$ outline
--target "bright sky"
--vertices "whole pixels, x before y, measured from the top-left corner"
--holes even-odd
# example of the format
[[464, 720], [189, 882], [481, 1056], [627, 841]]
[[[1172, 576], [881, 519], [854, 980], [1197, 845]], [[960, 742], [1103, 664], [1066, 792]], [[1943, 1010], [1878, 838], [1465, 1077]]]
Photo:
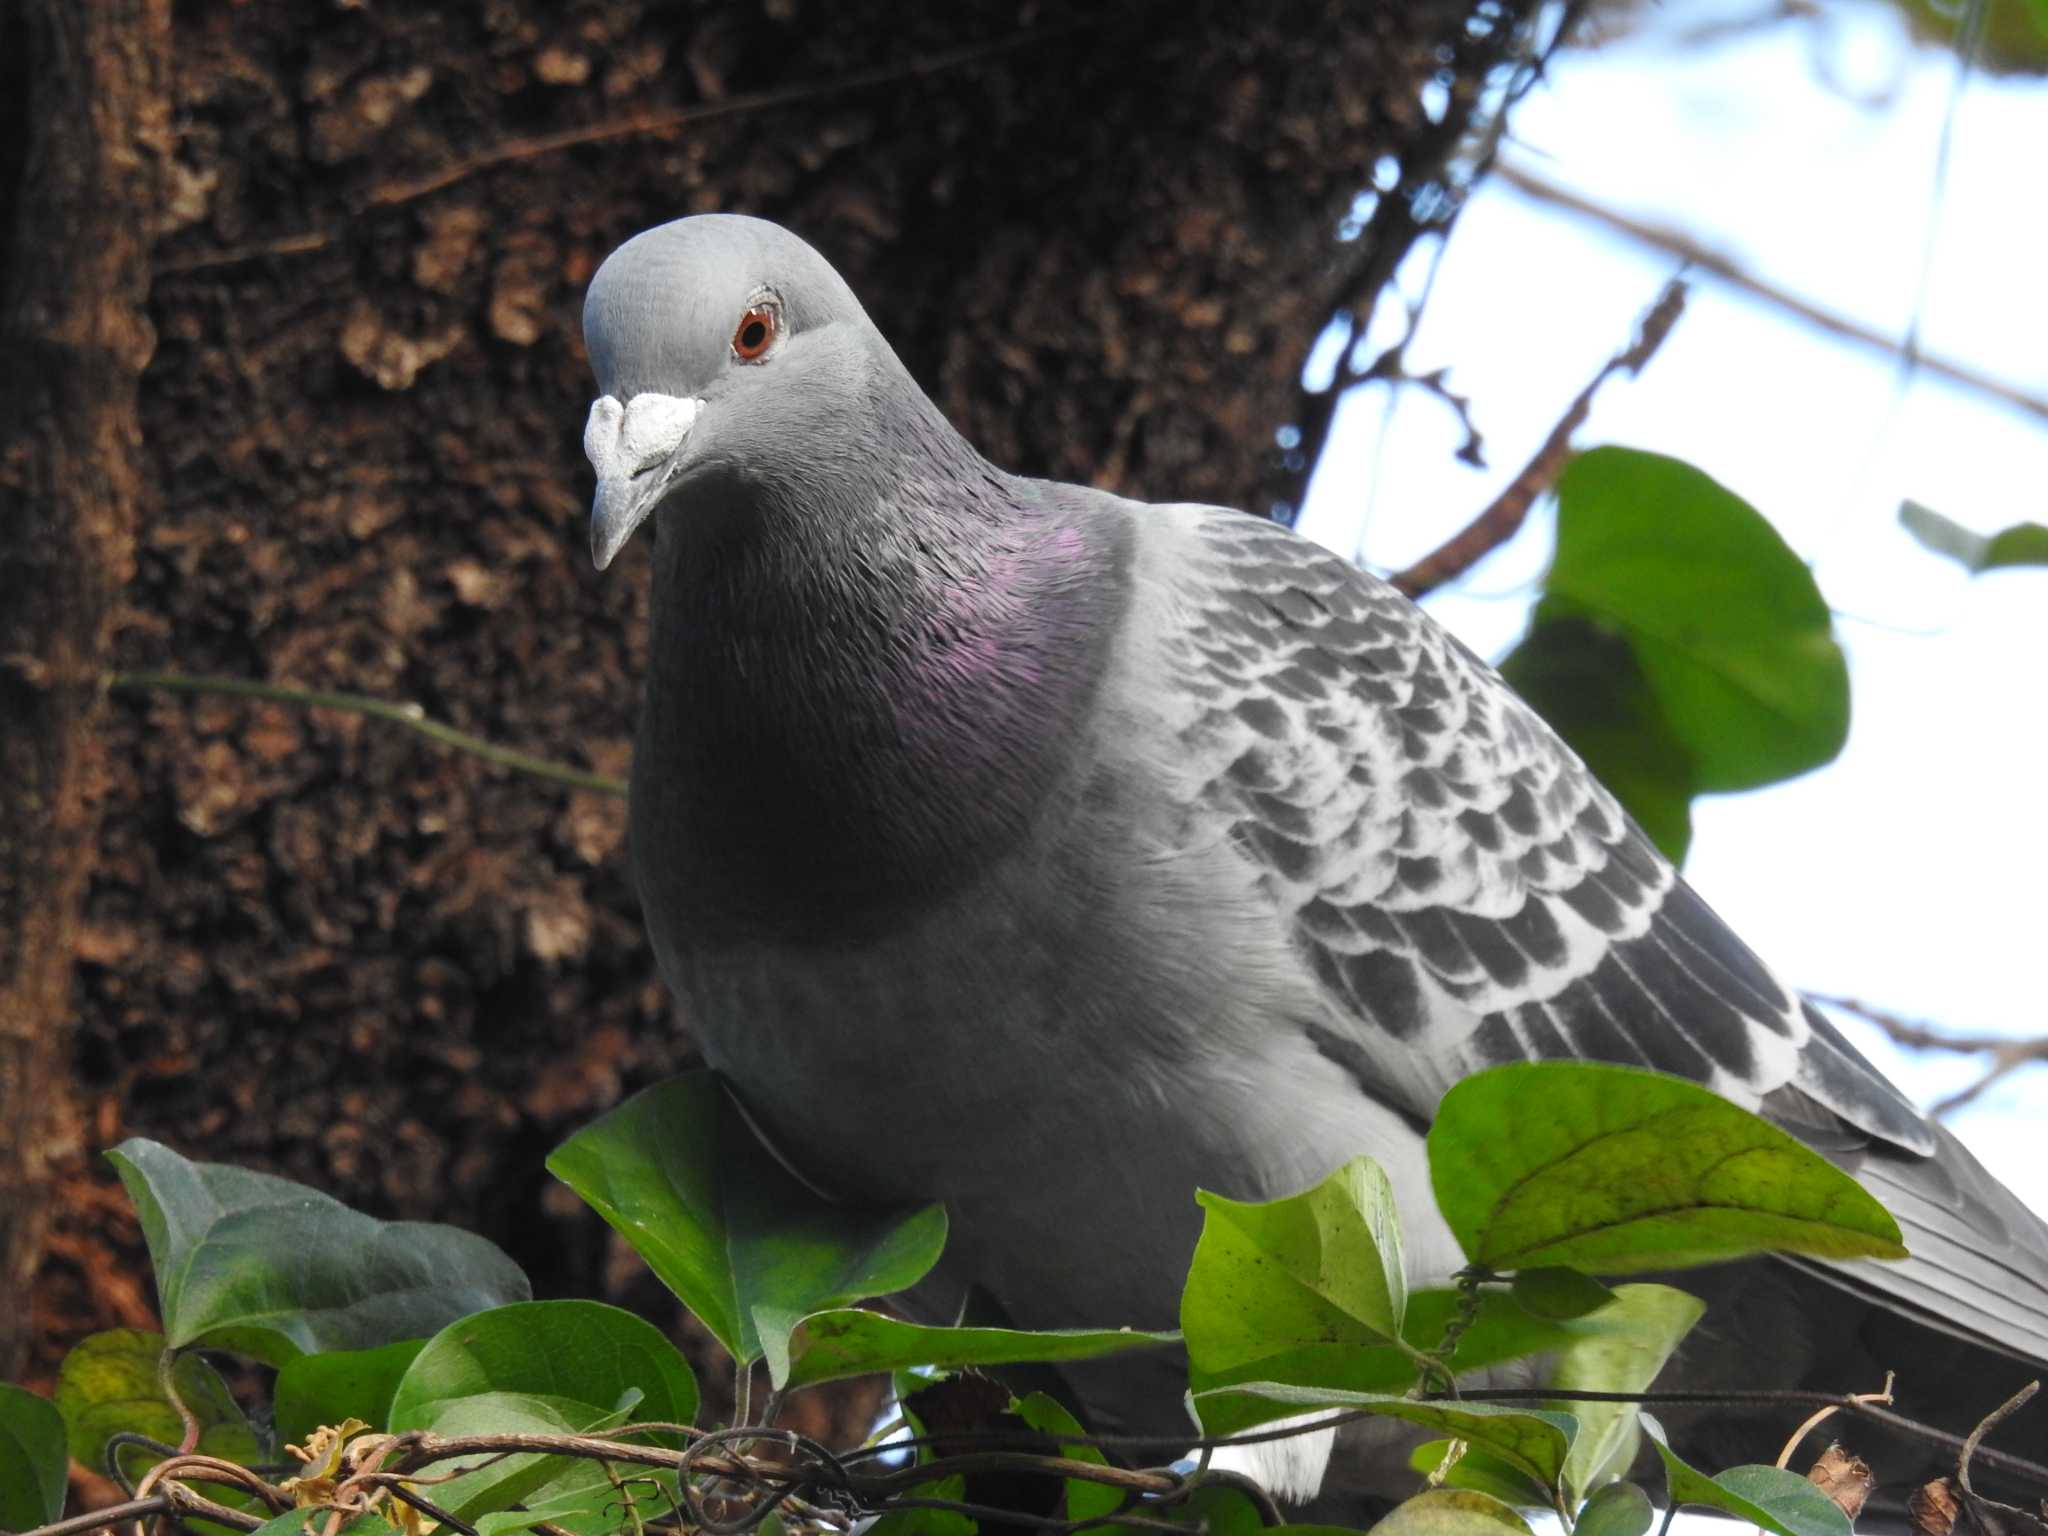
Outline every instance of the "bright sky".
[[[1685, 317], [1641, 380], [1610, 380], [1579, 443], [1624, 442], [1686, 458], [1746, 497], [1813, 563], [1851, 661], [1854, 721], [1847, 751], [1829, 768], [1767, 791], [1698, 801], [1688, 878], [1794, 986], [1846, 995], [1959, 1032], [2048, 1034], [2041, 950], [2048, 945], [2048, 683], [2048, 570], [1970, 578], [1905, 537], [1895, 515], [1907, 496], [1979, 530], [2048, 517], [2048, 432], [2040, 418], [1921, 376], [1901, 392], [1895, 363], [1834, 340], [1702, 276]], [[2048, 82], [1973, 77], [1956, 107], [1947, 184], [1936, 198], [1936, 152], [1957, 76], [1953, 54], [1915, 47], [1885, 4], [1827, 4], [1822, 18], [1701, 36], [1703, 24], [1764, 8], [1691, 0], [1635, 12], [1642, 29], [1596, 50], [1567, 53], [1513, 116], [1508, 162], [1648, 222], [1679, 227], [1777, 285], [1895, 336], [1909, 325], [1931, 228], [1935, 254], [1920, 314], [1922, 347], [2040, 395], [2048, 394], [2048, 201], [2039, 178], [2039, 146], [2048, 140]], [[1675, 262], [1494, 181], [1485, 184], [1457, 225], [1408, 362], [1414, 372], [1450, 365], [1450, 386], [1471, 396], [1493, 469], [1481, 475], [1454, 462], [1459, 427], [1442, 405], [1408, 389], [1389, 412], [1383, 387], [1353, 393], [1302, 518], [1302, 531], [1384, 570], [1432, 547], [1488, 500], [1649, 306]], [[2048, 1211], [2048, 1068], [2014, 1076], [1950, 1122], [1995, 1172]], [[1498, 657], [1520, 634], [1551, 537], [1542, 517], [1431, 608], [1480, 651]], [[1860, 1046], [1924, 1103], [1973, 1080], [1977, 1060], [1903, 1054], [1869, 1026], [1849, 1026]]]

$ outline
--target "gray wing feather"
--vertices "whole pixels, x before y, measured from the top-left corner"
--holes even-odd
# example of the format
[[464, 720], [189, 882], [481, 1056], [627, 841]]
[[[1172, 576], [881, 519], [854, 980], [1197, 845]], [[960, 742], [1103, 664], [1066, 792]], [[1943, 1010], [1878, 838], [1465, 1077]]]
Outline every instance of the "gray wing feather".
[[1900, 1157], [1881, 1144], [1867, 1144], [1846, 1154], [1827, 1148], [1898, 1220], [1911, 1260], [1897, 1264], [1862, 1261], [1803, 1266], [1862, 1292], [1879, 1292], [1925, 1325], [1950, 1334], [1991, 1342], [2035, 1361], [2048, 1360], [2048, 1227], [1985, 1169], [1944, 1127], [1935, 1126], [1936, 1152], [1929, 1158]]
[[1190, 812], [1219, 824], [1255, 873], [1346, 1036], [1344, 1061], [1376, 1068], [1375, 1093], [1395, 1092], [1425, 1117], [1451, 1082], [1482, 1066], [1528, 1059], [1582, 1058], [1642, 1065], [1689, 1078], [1773, 1116], [1858, 1173], [1900, 1218], [1916, 1258], [1906, 1264], [1840, 1266], [1835, 1275], [2015, 1348], [2048, 1358], [2048, 1230], [1773, 975], [1686, 884], [1567, 747], [1497, 675], [1393, 589], [1283, 528], [1236, 512], [1179, 507], [1166, 512], [1177, 600], [1164, 644], [1178, 687], [1174, 756]]

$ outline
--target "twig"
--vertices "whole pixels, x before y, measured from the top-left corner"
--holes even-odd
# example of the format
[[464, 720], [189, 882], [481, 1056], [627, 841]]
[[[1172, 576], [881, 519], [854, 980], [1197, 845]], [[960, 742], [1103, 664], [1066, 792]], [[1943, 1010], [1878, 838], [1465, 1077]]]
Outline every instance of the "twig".
[[998, 1522], [1006, 1526], [1021, 1526], [1041, 1530], [1065, 1530], [1070, 1523], [1063, 1517], [1031, 1514], [973, 1502], [930, 1498], [904, 1497], [893, 1501], [891, 1507], [903, 1509], [933, 1509], [966, 1516], [971, 1519]]
[[1285, 1526], [1287, 1522], [1270, 1493], [1253, 1479], [1241, 1473], [1222, 1469], [1209, 1469], [1192, 1486], [1220, 1486], [1230, 1488], [1246, 1497], [1258, 1511], [1262, 1524], [1270, 1529]]
[[279, 1512], [291, 1507], [292, 1499], [253, 1470], [223, 1458], [193, 1453], [181, 1453], [151, 1467], [137, 1486], [137, 1497], [147, 1497], [157, 1485], [187, 1479], [238, 1487], [254, 1495]]
[[[419, 177], [382, 182], [359, 200], [363, 208], [395, 208], [418, 201], [487, 170], [595, 144], [663, 134], [719, 119], [807, 104], [850, 92], [932, 76], [1100, 25], [1100, 20], [1088, 19], [1067, 24], [1023, 28], [993, 39], [822, 80], [806, 82], [670, 109], [640, 112], [600, 122], [502, 141], [468, 158]], [[339, 229], [296, 232], [238, 247], [172, 258], [155, 266], [159, 275], [184, 274], [261, 258], [304, 254], [329, 247], [339, 238]]]
[[214, 1501], [177, 1482], [168, 1482], [161, 1493], [120, 1503], [32, 1529], [22, 1536], [78, 1536], [129, 1521], [142, 1521], [166, 1515], [200, 1518], [243, 1531], [254, 1531], [266, 1522], [262, 1518]]
[[1942, 1118], [1968, 1105], [2017, 1069], [2036, 1061], [2048, 1061], [2048, 1041], [2026, 1042], [2026, 1048], [2000, 1052], [1998, 1060], [1972, 1084], [1935, 1102], [1928, 1110], [1933, 1118]]
[[135, 1487], [121, 1464], [120, 1452], [126, 1448], [139, 1447], [160, 1460], [180, 1454], [178, 1447], [132, 1431], [118, 1431], [109, 1435], [104, 1449], [102, 1465], [105, 1475], [133, 1498]]
[[[853, 1480], [857, 1491], [885, 1493], [942, 1477], [992, 1471], [1024, 1471], [1095, 1483], [1132, 1492], [1157, 1494], [1170, 1493], [1180, 1486], [1180, 1479], [1169, 1473], [1131, 1470], [1077, 1459], [1022, 1451], [980, 1451], [936, 1458], [889, 1472]], [[1321, 1422], [1294, 1432], [1325, 1427]]]
[[[1174, 1503], [1207, 1481], [1239, 1486], [1234, 1479], [1110, 1465], [1013, 1449], [1021, 1437], [1014, 1431], [947, 1435], [947, 1441], [989, 1444], [991, 1449], [960, 1452], [908, 1467], [870, 1472], [855, 1464], [872, 1460], [866, 1448], [841, 1455], [799, 1432], [742, 1425], [716, 1432], [660, 1425], [690, 1441], [680, 1450], [591, 1435], [501, 1434], [445, 1437], [422, 1431], [363, 1435], [349, 1443], [329, 1514], [350, 1514], [365, 1506], [345, 1492], [370, 1485], [403, 1496], [399, 1480], [426, 1481], [420, 1470], [437, 1463], [531, 1452], [647, 1467], [679, 1473], [688, 1526], [712, 1535], [743, 1536], [780, 1509], [827, 1523], [848, 1514], [927, 1506], [1075, 1533], [1072, 1523], [911, 1495], [910, 1490], [932, 1480], [986, 1471], [1013, 1471], [1094, 1482], [1123, 1491], [1127, 1507], [1088, 1524], [1157, 1529], [1161, 1522], [1128, 1506], [1143, 1497], [1151, 1508]], [[1806, 1390], [1676, 1391], [1625, 1393], [1540, 1388], [1466, 1390], [1465, 1401], [1576, 1401], [1765, 1407], [1806, 1406], [1845, 1412], [1959, 1452], [1959, 1473], [1966, 1493], [1971, 1462], [2048, 1486], [2048, 1467], [1982, 1446], [1983, 1438], [2033, 1394], [2032, 1386], [1986, 1417], [1968, 1437], [1955, 1436], [1879, 1407], [1882, 1394], [1838, 1394]], [[152, 1471], [162, 1484], [159, 1495], [33, 1531], [26, 1536], [77, 1536], [125, 1520], [164, 1514], [189, 1514], [252, 1531], [261, 1520], [205, 1499], [175, 1478], [233, 1471], [272, 1506], [289, 1506], [284, 1494], [247, 1471], [209, 1458], [191, 1457]], [[1205, 1446], [1240, 1445], [1344, 1425], [1368, 1415], [1350, 1410], [1317, 1421], [1198, 1442]], [[1165, 1445], [1184, 1452], [1187, 1438], [1084, 1434], [1065, 1438], [1106, 1449]], [[730, 1482], [742, 1513], [713, 1517], [705, 1510], [696, 1479]], [[751, 1458], [745, 1446], [770, 1443], [791, 1461]], [[406, 1499], [456, 1529], [426, 1501]], [[813, 1489], [828, 1495], [829, 1511], [810, 1500]]]
[[334, 231], [316, 230], [296, 232], [242, 245], [194, 253], [190, 256], [170, 258], [153, 264], [153, 272], [160, 277], [216, 269], [259, 259], [305, 254], [324, 249], [335, 241]]
[[201, 1426], [196, 1416], [177, 1390], [173, 1374], [179, 1353], [174, 1348], [166, 1347], [159, 1355], [157, 1366], [157, 1382], [159, 1393], [175, 1409], [182, 1427], [182, 1437], [176, 1451], [181, 1456], [189, 1455], [197, 1450], [201, 1432]]
[[1485, 470], [1484, 439], [1471, 411], [1471, 397], [1456, 393], [1447, 386], [1448, 369], [1440, 367], [1423, 374], [1408, 373], [1405, 367], [1406, 339], [1380, 354], [1370, 365], [1351, 377], [1351, 382], [1362, 383], [1380, 381], [1395, 387], [1416, 387], [1440, 400], [1455, 414], [1465, 438], [1454, 454], [1455, 458], [1476, 469]]
[[[1493, 175], [1530, 197], [1554, 205], [1650, 247], [1675, 256], [1747, 294], [1792, 315], [1815, 328], [1900, 360], [1908, 358], [1908, 343], [1818, 306], [1745, 270], [1728, 256], [1709, 248], [1682, 231], [1622, 213], [1548, 181], [1511, 162], [1497, 163]], [[2048, 400], [1941, 356], [1921, 351], [1910, 355], [1917, 369], [2042, 419], [2048, 419]]]
[[452, 1529], [464, 1536], [479, 1536], [477, 1529], [423, 1496], [407, 1488], [402, 1480], [394, 1478], [384, 1484], [385, 1491], [391, 1496], [420, 1512], [439, 1525]]
[[751, 1417], [751, 1406], [752, 1368], [749, 1362], [735, 1359], [734, 1365], [733, 1394], [734, 1398], [733, 1421], [736, 1426], [748, 1425]]
[[1635, 341], [1611, 358], [1575, 398], [1525, 466], [1478, 516], [1429, 554], [1389, 579], [1395, 588], [1411, 598], [1427, 593], [1463, 574], [1488, 553], [1507, 541], [1522, 525], [1538, 497], [1553, 484], [1571, 455], [1571, 436], [1586, 419], [1598, 390], [1614, 373], [1624, 370], [1635, 376], [1649, 363], [1682, 314], [1688, 294], [1687, 284], [1676, 278], [1668, 282], [1639, 324]]
[[231, 677], [194, 675], [165, 671], [140, 671], [109, 674], [106, 685], [113, 691], [161, 690], [223, 694], [306, 708], [332, 709], [395, 723], [442, 746], [471, 755], [501, 767], [589, 792], [624, 797], [628, 786], [618, 779], [510, 749], [426, 717], [419, 705], [352, 693], [302, 689]]
[[[1819, 1409], [1805, 1420], [1787, 1440], [1775, 1464], [1780, 1469], [1787, 1468], [1793, 1453], [1809, 1433], [1840, 1410], [1837, 1405], [1831, 1404]], [[1887, 1372], [1885, 1385], [1880, 1392], [1854, 1395], [1856, 1401], [1889, 1406], [1893, 1401], [1894, 1372]]]
[[1979, 1452], [1982, 1440], [2005, 1419], [2033, 1398], [2040, 1389], [2040, 1380], [2030, 1382], [1983, 1419], [1966, 1439], [1959, 1456], [1957, 1471], [1958, 1482], [1965, 1493], [1974, 1495], [1970, 1474], [1970, 1463]]
[[172, 1512], [173, 1504], [168, 1495], [161, 1494], [143, 1499], [134, 1499], [35, 1528], [25, 1536], [78, 1536], [129, 1520], [140, 1520]]
[[[1395, 187], [1379, 190], [1377, 203], [1355, 241], [1356, 257], [1334, 285], [1321, 312], [1350, 322], [1353, 341], [1366, 333], [1380, 298], [1409, 252], [1425, 234], [1447, 239], [1471, 185], [1492, 166], [1507, 111], [1541, 79], [1550, 57], [1575, 26], [1587, 0], [1566, 0], [1548, 45], [1520, 62], [1520, 70], [1488, 123], [1475, 132], [1475, 118], [1483, 102], [1485, 77], [1497, 70], [1509, 48], [1532, 27], [1540, 6], [1524, 7], [1522, 15], [1500, 21], [1509, 29], [1505, 46], [1497, 33], [1463, 34], [1453, 40], [1449, 71], [1455, 83], [1442, 116], [1414, 139], [1401, 157], [1401, 176]], [[1297, 510], [1331, 433], [1339, 401], [1357, 377], [1344, 370], [1323, 390], [1301, 389], [1293, 415], [1300, 436], [1295, 450], [1300, 466], [1289, 496]], [[1407, 330], [1412, 336], [1420, 317], [1419, 308], [1410, 306]], [[1398, 357], [1406, 337], [1391, 350]]]
[[1993, 1053], [2017, 1043], [2031, 1043], [2005, 1036], [1960, 1034], [1908, 1019], [1858, 999], [1845, 996], [1810, 992], [1805, 995], [1812, 1002], [1848, 1011], [1875, 1025], [1899, 1045], [1913, 1050], [1943, 1050], [1966, 1054]]
[[1938, 1119], [1968, 1104], [2010, 1074], [2029, 1064], [2048, 1063], [2048, 1035], [2033, 1037], [1957, 1034], [1916, 1022], [1850, 997], [1808, 993], [1808, 1000], [1850, 1012], [1877, 1027], [1895, 1043], [1907, 1049], [1989, 1055], [1993, 1062], [1975, 1082], [1931, 1105], [1930, 1113]]
[[[1670, 1391], [1615, 1393], [1547, 1388], [1467, 1389], [1461, 1394], [1466, 1401], [1577, 1401], [1634, 1403], [1643, 1405], [1756, 1406], [1835, 1406], [1844, 1412], [1959, 1453], [1970, 1440], [1847, 1395], [1796, 1389], [1725, 1390], [1700, 1392]], [[2041, 1488], [2048, 1489], [2048, 1466], [2017, 1455], [1980, 1447], [1974, 1452], [1978, 1460], [1998, 1470], [2028, 1479]]]

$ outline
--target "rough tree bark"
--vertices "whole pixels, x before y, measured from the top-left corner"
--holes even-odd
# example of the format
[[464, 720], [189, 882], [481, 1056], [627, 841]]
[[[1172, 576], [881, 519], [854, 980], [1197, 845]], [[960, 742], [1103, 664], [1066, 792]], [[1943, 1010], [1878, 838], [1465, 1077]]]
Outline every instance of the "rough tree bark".
[[77, 1145], [68, 1091], [76, 920], [97, 837], [104, 671], [115, 604], [133, 563], [134, 528], [148, 488], [137, 409], [138, 382], [154, 346], [144, 309], [161, 159], [168, 142], [168, 0], [73, 5], [66, 0], [35, 0], [0, 23], [0, 57], [10, 58], [7, 138], [29, 150], [6, 170], [10, 249], [0, 316], [0, 664], [0, 1054], [0, 1375], [17, 1374], [28, 1347], [26, 1293], [41, 1254], [56, 1163]]
[[[644, 640], [645, 555], [596, 580], [583, 552], [589, 476], [577, 450], [589, 389], [577, 317], [583, 283], [607, 249], [637, 229], [684, 212], [723, 207], [778, 217], [827, 250], [944, 408], [1001, 464], [1162, 497], [1254, 503], [1312, 340], [1363, 255], [1331, 238], [1378, 166], [1440, 151], [1453, 136], [1423, 105], [1433, 83], [1463, 112], [1481, 79], [1524, 50], [1536, 0], [1418, 0], [1414, 3], [986, 0], [922, 7], [803, 0], [280, 7], [188, 0], [170, 38], [178, 134], [148, 312], [164, 338], [141, 386], [147, 479], [162, 489], [142, 534], [118, 660], [408, 698], [463, 727], [616, 774], [626, 768]], [[640, 934], [624, 871], [620, 806], [453, 757], [355, 717], [164, 694], [120, 693], [108, 720], [108, 808], [78, 941], [87, 1150], [146, 1133], [194, 1155], [266, 1164], [384, 1214], [459, 1220], [506, 1242], [547, 1291], [605, 1292], [601, 1234], [541, 1173], [542, 1154], [573, 1127], [687, 1056]], [[149, 1321], [130, 1224], [95, 1159], [78, 1158], [34, 1303], [49, 1354], [84, 1327]]]

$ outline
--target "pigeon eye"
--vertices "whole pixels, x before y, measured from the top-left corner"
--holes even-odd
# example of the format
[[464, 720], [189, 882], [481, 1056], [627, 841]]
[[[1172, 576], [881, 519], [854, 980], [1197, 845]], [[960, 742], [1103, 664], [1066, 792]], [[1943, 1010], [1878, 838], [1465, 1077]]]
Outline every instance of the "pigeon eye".
[[741, 361], [754, 361], [760, 359], [769, 349], [776, 338], [778, 327], [778, 318], [774, 309], [765, 305], [755, 305], [749, 307], [742, 316], [732, 338], [732, 350]]

